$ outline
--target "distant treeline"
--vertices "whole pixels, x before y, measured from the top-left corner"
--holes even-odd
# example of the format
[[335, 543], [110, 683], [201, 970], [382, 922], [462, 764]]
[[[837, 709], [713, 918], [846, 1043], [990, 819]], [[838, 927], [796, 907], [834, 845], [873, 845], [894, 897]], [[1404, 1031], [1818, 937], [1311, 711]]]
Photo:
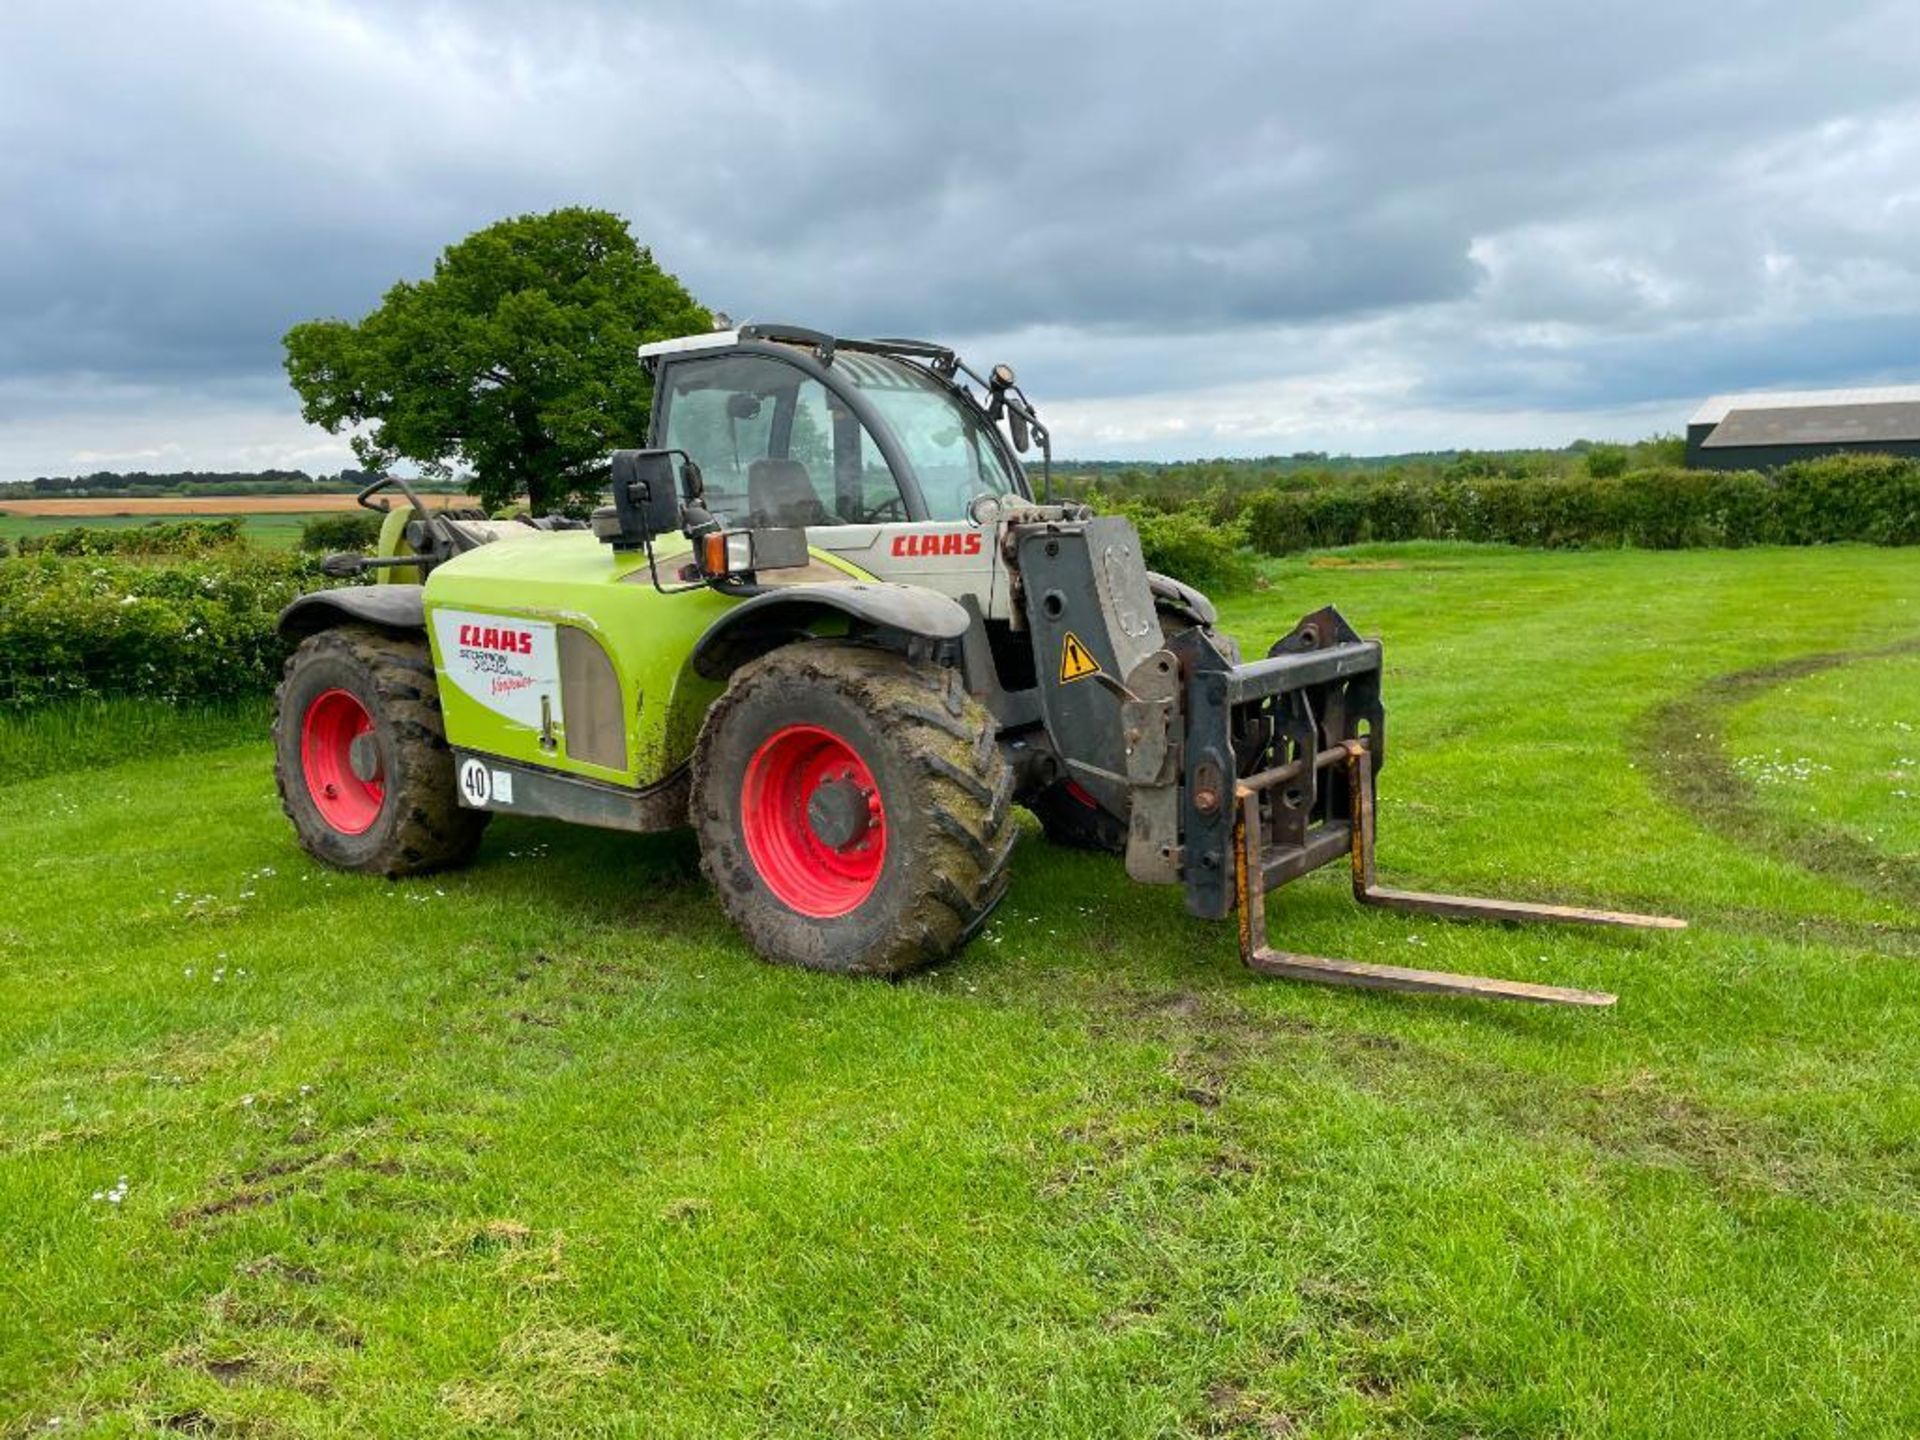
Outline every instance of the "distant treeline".
[[1189, 579], [1228, 585], [1247, 574], [1246, 551], [1269, 555], [1373, 542], [1448, 540], [1548, 548], [1729, 548], [1857, 542], [1899, 546], [1920, 544], [1920, 461], [1878, 454], [1847, 454], [1797, 462], [1770, 472], [1689, 470], [1665, 460], [1662, 441], [1634, 447], [1593, 447], [1572, 462], [1559, 452], [1519, 452], [1498, 456], [1462, 453], [1446, 463], [1402, 464], [1362, 473], [1223, 471], [1210, 463], [1066, 478], [1059, 488], [1084, 495], [1100, 510], [1129, 514], [1141, 532], [1149, 564]]
[[[1415, 452], [1381, 456], [1331, 456], [1325, 452], [1305, 451], [1279, 456], [1171, 461], [1066, 460], [1056, 463], [1056, 493], [1080, 497], [1095, 487], [1142, 497], [1190, 495], [1195, 487], [1253, 491], [1268, 488], [1307, 489], [1352, 481], [1356, 477], [1434, 479], [1463, 472], [1532, 475], [1581, 473], [1598, 462], [1617, 460], [1617, 473], [1641, 466], [1680, 463], [1685, 446], [1678, 437], [1661, 437], [1626, 447], [1579, 441], [1563, 450]], [[300, 470], [269, 469], [231, 472], [100, 472], [0, 482], [0, 499], [282, 495], [353, 493], [376, 477], [356, 468], [319, 476]], [[423, 493], [467, 494], [471, 481], [464, 477], [450, 481], [413, 480]]]
[[[49, 498], [101, 498], [173, 496], [226, 496], [353, 493], [377, 477], [370, 473], [348, 468], [332, 475], [313, 476], [302, 470], [272, 470], [245, 472], [97, 472], [80, 476], [37, 477], [29, 480], [0, 482], [0, 499]], [[415, 480], [415, 488], [428, 493], [464, 493], [462, 481], [443, 482]]]
[[1578, 441], [1563, 449], [1416, 452], [1386, 456], [1337, 456], [1305, 451], [1282, 457], [1204, 459], [1172, 462], [1062, 461], [1055, 463], [1055, 494], [1080, 499], [1095, 491], [1176, 506], [1205, 491], [1236, 495], [1277, 490], [1296, 493], [1345, 489], [1357, 485], [1408, 483], [1416, 485], [1489, 478], [1612, 478], [1637, 469], [1677, 467], [1684, 463], [1685, 441], [1679, 436], [1661, 435], [1630, 444]]
[[[1467, 452], [1453, 449], [1377, 455], [1332, 454], [1324, 451], [1301, 451], [1288, 454], [1247, 457], [1220, 457], [1165, 461], [1056, 458], [1055, 465], [1059, 472], [1105, 475], [1202, 466], [1225, 472], [1247, 472], [1269, 474], [1315, 471], [1346, 472], [1379, 470], [1408, 465], [1445, 465]], [[1533, 450], [1489, 452], [1498, 455], [1563, 455], [1577, 458], [1595, 443], [1578, 440], [1562, 451]]]

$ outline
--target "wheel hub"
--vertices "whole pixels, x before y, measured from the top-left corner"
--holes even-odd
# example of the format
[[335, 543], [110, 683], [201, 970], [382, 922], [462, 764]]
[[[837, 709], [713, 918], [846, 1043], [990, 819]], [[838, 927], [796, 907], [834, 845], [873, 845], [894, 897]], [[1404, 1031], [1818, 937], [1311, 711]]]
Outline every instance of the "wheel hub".
[[354, 736], [349, 744], [348, 751], [349, 768], [354, 778], [364, 783], [376, 782], [383, 778], [383, 769], [378, 743], [373, 733], [369, 731]]
[[850, 770], [843, 774], [822, 780], [808, 801], [807, 818], [811, 829], [820, 842], [834, 850], [846, 850], [854, 847], [869, 834], [877, 817], [877, 796], [874, 791], [857, 783]]

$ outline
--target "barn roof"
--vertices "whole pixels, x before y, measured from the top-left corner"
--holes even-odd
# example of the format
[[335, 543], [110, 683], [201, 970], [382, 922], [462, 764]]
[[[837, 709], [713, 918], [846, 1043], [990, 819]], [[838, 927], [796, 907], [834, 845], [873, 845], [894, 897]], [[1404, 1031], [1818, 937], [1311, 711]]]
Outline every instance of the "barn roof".
[[1920, 389], [1912, 401], [1734, 408], [1701, 443], [1702, 448], [1920, 441]]
[[1910, 404], [1920, 404], [1920, 385], [1891, 386], [1803, 391], [1778, 391], [1725, 394], [1712, 397], [1705, 401], [1692, 417], [1690, 425], [1717, 425], [1734, 411], [1819, 409], [1826, 410], [1844, 407]]

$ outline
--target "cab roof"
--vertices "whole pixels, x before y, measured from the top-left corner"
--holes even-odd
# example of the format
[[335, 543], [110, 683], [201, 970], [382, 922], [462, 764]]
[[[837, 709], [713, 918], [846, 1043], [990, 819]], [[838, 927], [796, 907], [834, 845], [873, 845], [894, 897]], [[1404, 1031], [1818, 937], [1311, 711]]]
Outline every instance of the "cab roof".
[[769, 341], [810, 347], [822, 364], [831, 364], [836, 351], [842, 350], [910, 357], [928, 361], [949, 376], [958, 364], [953, 350], [930, 342], [895, 338], [862, 339], [838, 336], [800, 326], [768, 323], [742, 326], [644, 344], [637, 348], [638, 359], [649, 360], [676, 354], [695, 353], [730, 348], [746, 341]]

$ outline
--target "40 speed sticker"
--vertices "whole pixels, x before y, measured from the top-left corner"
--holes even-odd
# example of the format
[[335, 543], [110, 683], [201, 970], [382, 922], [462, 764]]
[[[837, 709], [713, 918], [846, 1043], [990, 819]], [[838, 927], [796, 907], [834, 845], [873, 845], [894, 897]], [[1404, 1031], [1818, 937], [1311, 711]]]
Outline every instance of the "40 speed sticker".
[[434, 634], [444, 679], [494, 713], [531, 730], [542, 727], [544, 699], [553, 723], [563, 723], [558, 673], [558, 645], [554, 623], [440, 608], [433, 614]]
[[489, 804], [510, 807], [513, 803], [513, 777], [510, 771], [492, 770], [478, 759], [468, 758], [461, 765], [458, 782], [461, 795], [470, 808], [486, 808]]

